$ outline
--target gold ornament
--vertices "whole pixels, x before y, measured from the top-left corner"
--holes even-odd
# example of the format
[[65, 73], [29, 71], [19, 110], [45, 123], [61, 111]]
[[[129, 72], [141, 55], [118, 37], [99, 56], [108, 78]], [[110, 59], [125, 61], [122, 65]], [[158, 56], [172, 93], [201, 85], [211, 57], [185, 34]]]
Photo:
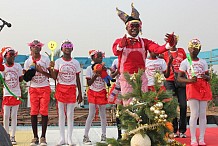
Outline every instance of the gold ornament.
[[136, 73], [134, 73], [130, 78], [131, 81], [135, 81], [136, 79]]
[[163, 107], [163, 103], [162, 102], [158, 102], [154, 105], [159, 109], [162, 109]]
[[157, 115], [161, 114], [160, 113], [160, 110], [156, 109], [155, 111], [154, 109], [154, 113]]
[[155, 111], [156, 108], [153, 106], [151, 108], [150, 106], [150, 111], [153, 111], [151, 112]]
[[160, 113], [164, 115], [165, 113], [165, 111], [164, 110], [159, 111], [162, 112]]
[[165, 117], [165, 116], [161, 114], [159, 117], [160, 119], [164, 119]]
[[165, 120], [168, 116], [167, 114], [164, 114], [164, 115]]

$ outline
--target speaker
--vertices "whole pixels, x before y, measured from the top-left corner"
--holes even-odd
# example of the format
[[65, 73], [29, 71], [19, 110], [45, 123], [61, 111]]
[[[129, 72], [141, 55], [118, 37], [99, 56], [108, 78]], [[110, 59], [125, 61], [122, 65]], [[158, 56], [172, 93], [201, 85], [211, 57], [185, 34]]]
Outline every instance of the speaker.
[[2, 125], [0, 123], [0, 146], [12, 146], [12, 143], [11, 143], [9, 135], [7, 133]]

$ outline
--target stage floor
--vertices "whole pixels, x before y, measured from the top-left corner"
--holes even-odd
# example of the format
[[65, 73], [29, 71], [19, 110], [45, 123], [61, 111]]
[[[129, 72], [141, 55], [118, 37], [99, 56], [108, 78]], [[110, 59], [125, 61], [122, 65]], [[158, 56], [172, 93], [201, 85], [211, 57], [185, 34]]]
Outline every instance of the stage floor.
[[[29, 146], [30, 143], [33, 136], [30, 126], [18, 126], [17, 129], [16, 136], [17, 146]], [[218, 126], [214, 124], [209, 124], [207, 129], [206, 132], [205, 141], [207, 144], [207, 146], [218, 146]], [[47, 132], [47, 140], [48, 146], [54, 146], [58, 143], [59, 137], [59, 130], [57, 126], [49, 126]], [[73, 132], [73, 141], [75, 144], [75, 146], [83, 146], [82, 142], [84, 133], [84, 126], [75, 126]], [[89, 137], [90, 135], [90, 139], [93, 143], [93, 146], [95, 145], [95, 143], [100, 141], [101, 133], [101, 128], [97, 126], [93, 126], [90, 130]], [[107, 129], [107, 137], [110, 138], [115, 137], [116, 139], [117, 134], [117, 130], [115, 126], [108, 126]], [[177, 138], [178, 141], [184, 143], [188, 146], [189, 146], [190, 142], [190, 138], [189, 129], [187, 131], [187, 138]], [[39, 133], [39, 137], [41, 133], [41, 127], [38, 128]], [[198, 135], [199, 135], [199, 131], [197, 130]]]

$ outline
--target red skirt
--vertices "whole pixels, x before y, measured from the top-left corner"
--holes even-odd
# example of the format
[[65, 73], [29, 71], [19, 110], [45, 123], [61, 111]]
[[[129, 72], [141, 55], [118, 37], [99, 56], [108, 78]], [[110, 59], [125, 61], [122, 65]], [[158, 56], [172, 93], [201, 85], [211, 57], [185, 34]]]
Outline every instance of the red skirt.
[[189, 84], [186, 85], [186, 88], [187, 100], [192, 99], [200, 100], [203, 101], [207, 101], [212, 100], [212, 92], [210, 86], [210, 85], [206, 80], [199, 78], [198, 77], [197, 82]]
[[88, 102], [90, 103], [103, 105], [108, 103], [107, 98], [107, 94], [106, 89], [104, 89], [100, 91], [94, 91], [90, 89], [89, 89], [87, 93], [88, 97]]
[[10, 96], [4, 96], [3, 98], [2, 105], [13, 106], [21, 104], [21, 101], [16, 99], [16, 97]]
[[76, 85], [69, 85], [57, 84], [55, 93], [55, 97], [57, 100], [57, 101], [65, 103], [76, 103]]

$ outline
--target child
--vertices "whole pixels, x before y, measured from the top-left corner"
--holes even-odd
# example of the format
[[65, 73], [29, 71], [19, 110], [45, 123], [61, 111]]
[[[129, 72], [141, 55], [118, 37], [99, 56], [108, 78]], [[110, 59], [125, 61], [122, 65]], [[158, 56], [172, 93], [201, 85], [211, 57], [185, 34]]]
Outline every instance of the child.
[[[6, 63], [4, 64], [5, 68], [6, 69], [2, 72], [1, 72], [4, 79], [11, 92], [18, 96], [19, 97], [21, 97], [21, 93], [20, 84], [19, 82], [22, 82], [23, 78], [22, 77], [22, 68], [20, 64], [16, 63], [14, 63], [14, 60], [17, 55], [17, 51], [10, 47], [5, 47], [7, 48], [2, 48], [2, 56], [6, 59]], [[9, 127], [10, 109], [11, 111], [11, 131], [12, 129], [11, 138], [11, 143], [14, 145], [16, 145], [15, 135], [17, 123], [17, 114], [19, 106], [20, 103], [21, 105], [21, 101], [12, 96], [6, 88], [4, 86], [3, 91], [3, 101], [2, 103], [4, 111], [4, 115], [3, 119], [4, 127], [7, 133], [9, 134]]]
[[164, 81], [164, 86], [165, 86], [167, 90], [171, 90], [174, 93], [173, 96], [178, 99], [180, 111], [179, 115], [179, 119], [174, 117], [173, 122], [174, 137], [186, 138], [187, 121], [187, 116], [186, 118], [187, 110], [186, 91], [186, 87], [183, 83], [183, 86], [178, 86], [177, 81], [177, 76], [181, 62], [185, 59], [186, 59], [186, 54], [183, 48], [179, 47], [177, 47], [178, 39], [179, 37], [175, 35], [173, 36], [176, 38], [176, 42], [175, 46], [171, 48], [166, 52], [162, 53], [164, 60], [167, 62], [165, 63], [169, 63], [169, 56], [171, 56], [173, 57], [173, 61], [171, 66], [170, 73], [169, 77], [167, 77], [165, 83]]
[[42, 48], [44, 44], [37, 40], [35, 40], [28, 44], [29, 48], [30, 46], [31, 56], [25, 61], [24, 66], [24, 75], [29, 72], [30, 67], [34, 64], [36, 72], [35, 72], [33, 77], [30, 80], [29, 94], [30, 96], [31, 112], [30, 110], [32, 128], [34, 137], [31, 142], [30, 144], [31, 146], [35, 146], [39, 144], [38, 129], [38, 125], [37, 127], [38, 121], [38, 114], [41, 114], [42, 124], [42, 131], [40, 139], [40, 145], [42, 146], [46, 146], [47, 144], [46, 139], [46, 135], [48, 119], [48, 113], [50, 98], [50, 93], [51, 91], [48, 78], [51, 77], [49, 70], [49, 65], [50, 61], [48, 57], [40, 54]]
[[[65, 108], [66, 110], [66, 115], [68, 128], [67, 129], [67, 141], [66, 141], [69, 146], [73, 146], [72, 138], [72, 134], [74, 121], [74, 109], [76, 106], [76, 102], [81, 103], [82, 99], [82, 96], [80, 78], [79, 73], [81, 72], [80, 70], [80, 66], [79, 62], [71, 57], [71, 54], [73, 50], [73, 44], [69, 41], [67, 40], [62, 43], [61, 48], [62, 53], [63, 51], [63, 56], [55, 61], [55, 66], [52, 61], [50, 65], [50, 66], [55, 68], [53, 69], [55, 70], [51, 70], [51, 74], [54, 80], [58, 79], [57, 80], [57, 84], [58, 83], [56, 87], [55, 98], [57, 99], [58, 103], [59, 122], [60, 134], [60, 140], [58, 144], [58, 145], [62, 145], [66, 144], [65, 141]], [[78, 88], [78, 95], [76, 100], [76, 98], [76, 88]]]
[[[146, 68], [145, 72], [148, 79], [148, 91], [155, 91], [154, 87], [155, 83], [155, 79], [154, 77], [156, 72], [160, 72], [161, 74], [163, 73], [165, 78], [169, 77], [170, 71], [170, 67], [173, 60], [172, 56], [170, 56], [170, 60], [168, 64], [166, 66], [166, 63], [164, 59], [157, 58], [158, 54], [157, 54], [153, 52], [149, 51], [150, 55], [150, 57], [146, 59]], [[160, 87], [162, 88], [160, 89], [165, 90], [165, 87], [163, 86]]]
[[[116, 104], [121, 104], [121, 100], [120, 100], [117, 98], [121, 91], [120, 87], [119, 78], [119, 73], [117, 69], [118, 69], [118, 59], [115, 59], [112, 64], [110, 70], [111, 68], [111, 76], [112, 78], [116, 77], [116, 81], [113, 85], [108, 96], [108, 103], [114, 104], [114, 103]], [[121, 133], [122, 133], [121, 128], [121, 122], [117, 114], [116, 120], [118, 132], [118, 138], [116, 139], [120, 139], [122, 138]], [[117, 107], [119, 105], [116, 105], [116, 106]], [[115, 111], [118, 112], [120, 111]], [[118, 108], [117, 110], [119, 110]]]
[[[188, 48], [190, 55], [190, 59], [185, 59], [181, 64], [179, 69], [180, 71], [178, 74], [178, 81], [187, 83], [186, 88], [187, 100], [189, 101], [190, 111], [191, 112], [189, 126], [190, 124], [191, 144], [192, 146], [205, 145], [206, 145], [204, 138], [206, 127], [206, 114], [207, 102], [212, 99], [212, 94], [209, 83], [208, 82], [210, 79], [208, 70], [208, 66], [205, 60], [201, 59], [197, 57], [201, 49], [201, 45], [199, 40], [197, 39], [192, 39], [189, 43]], [[199, 130], [200, 128], [199, 144], [196, 139], [196, 134], [197, 120], [199, 117]], [[184, 78], [183, 75], [186, 74], [188, 78], [188, 79]]]
[[[106, 140], [106, 123], [107, 125], [106, 116], [106, 104], [108, 103], [107, 100], [107, 94], [106, 90], [105, 83], [101, 77], [101, 76], [100, 72], [98, 72], [94, 73], [90, 65], [88, 68], [87, 66], [86, 75], [87, 83], [89, 87], [88, 94], [89, 109], [89, 113], [88, 117], [86, 121], [85, 128], [85, 132], [83, 142], [83, 144], [87, 144], [88, 145], [92, 144], [90, 140], [88, 135], [92, 122], [93, 119], [95, 115], [96, 109], [97, 106], [99, 109], [101, 122], [102, 132], [101, 138], [101, 142], [105, 142]], [[89, 56], [90, 55], [93, 62], [94, 63], [102, 63], [102, 60], [104, 56], [104, 53], [96, 50], [97, 51], [93, 51], [89, 52]]]

